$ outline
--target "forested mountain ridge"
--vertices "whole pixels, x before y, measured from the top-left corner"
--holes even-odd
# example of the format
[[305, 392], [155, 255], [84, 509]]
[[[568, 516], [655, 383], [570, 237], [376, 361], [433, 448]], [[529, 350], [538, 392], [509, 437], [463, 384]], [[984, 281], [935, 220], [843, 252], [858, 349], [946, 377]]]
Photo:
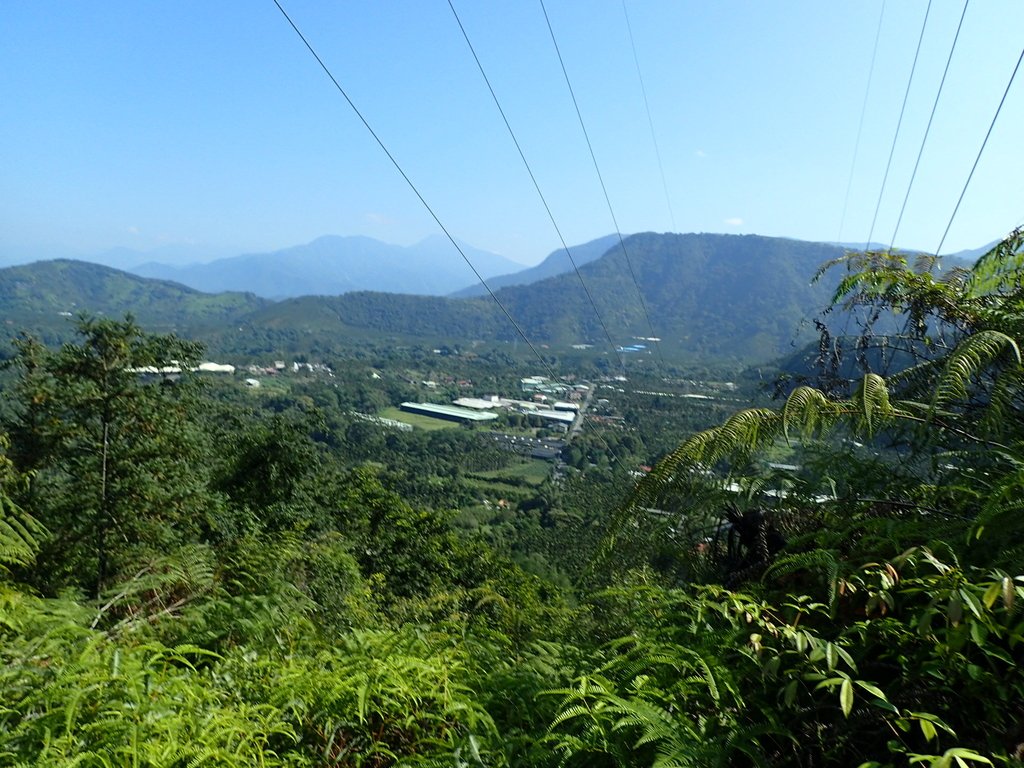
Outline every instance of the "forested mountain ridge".
[[[684, 235], [644, 233], [624, 239], [629, 262], [618, 245], [579, 269], [601, 315], [599, 320], [575, 272], [550, 277], [528, 285], [503, 288], [495, 294], [532, 341], [553, 344], [589, 343], [607, 350], [601, 318], [618, 346], [652, 334], [630, 272], [634, 270], [655, 332], [666, 353], [763, 361], [778, 355], [799, 336], [801, 322], [827, 304], [836, 280], [831, 274], [813, 286], [810, 280], [820, 265], [845, 253], [838, 247], [777, 238], [697, 234]], [[308, 297], [283, 301], [251, 315], [252, 326], [301, 328], [313, 333], [364, 331], [431, 338], [513, 342], [518, 336], [512, 324], [489, 298], [452, 299], [359, 293], [335, 297]]]
[[[642, 233], [625, 239], [625, 250], [615, 247], [580, 271], [610, 332], [618, 339], [652, 335], [661, 336], [664, 350], [750, 359], [766, 359], [777, 354], [797, 337], [801, 321], [827, 305], [832, 277], [812, 286], [811, 277], [821, 264], [842, 254], [841, 250], [820, 244], [750, 235], [670, 234]], [[567, 274], [521, 289], [508, 289], [503, 292], [515, 317], [554, 336], [565, 328], [593, 341], [601, 342], [602, 330], [575, 274]], [[649, 326], [638, 293], [638, 287], [651, 319]], [[637, 286], [633, 286], [631, 272], [636, 274]]]
[[270, 303], [251, 294], [231, 292], [208, 294], [168, 281], [143, 278], [112, 268], [75, 260], [54, 260], [0, 269], [0, 305], [4, 310], [4, 320], [11, 335], [25, 330], [53, 338], [66, 338], [71, 331], [68, 318], [81, 313], [96, 316], [120, 317], [130, 312], [148, 329], [159, 331], [175, 330], [181, 333], [199, 333], [205, 329], [230, 323]]
[[[600, 354], [611, 355], [602, 320], [616, 346], [629, 346], [639, 337], [659, 336], [663, 353], [671, 357], [692, 357], [763, 363], [809, 341], [810, 319], [827, 304], [839, 277], [833, 270], [816, 283], [810, 281], [821, 264], [844, 255], [843, 249], [825, 244], [750, 235], [672, 234], [642, 233], [625, 238], [625, 254], [617, 242], [601, 256], [579, 267], [600, 314], [599, 319], [575, 271], [496, 291], [497, 297], [533, 343], [555, 345], [592, 344]], [[156, 330], [189, 329], [220, 349], [251, 349], [269, 344], [269, 338], [289, 338], [289, 351], [364, 337], [415, 340], [431, 345], [466, 342], [515, 343], [521, 339], [512, 324], [490, 297], [457, 298], [358, 291], [335, 296], [310, 295], [273, 302], [245, 294], [204, 294], [167, 281], [149, 280], [82, 262], [44, 262], [0, 271], [0, 296], [6, 303], [12, 324], [18, 317], [22, 328], [52, 330], [60, 312], [120, 315], [132, 311], [145, 326]], [[649, 323], [631, 274], [635, 273], [650, 319]]]
[[[572, 257], [572, 262], [564, 249], [555, 250], [540, 263], [532, 267], [508, 274], [500, 275], [487, 279], [488, 287], [494, 290], [515, 285], [528, 285], [548, 277], [552, 277], [573, 271], [573, 261], [579, 267], [604, 255], [609, 249], [618, 244], [618, 235], [608, 235], [580, 245], [568, 246]], [[451, 294], [452, 298], [478, 297], [486, 295], [486, 291], [482, 285], [476, 283]]]

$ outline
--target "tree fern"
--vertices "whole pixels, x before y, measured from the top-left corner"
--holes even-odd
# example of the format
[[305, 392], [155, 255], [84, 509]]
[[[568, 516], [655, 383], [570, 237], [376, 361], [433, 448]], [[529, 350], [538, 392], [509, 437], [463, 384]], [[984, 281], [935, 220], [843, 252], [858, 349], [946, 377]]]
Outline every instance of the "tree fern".
[[834, 606], [836, 597], [840, 570], [839, 553], [833, 549], [812, 549], [812, 550], [781, 556], [769, 565], [762, 576], [762, 581], [770, 582], [783, 580], [790, 576], [803, 572], [810, 572], [819, 574], [827, 588], [828, 600], [830, 607]]
[[966, 293], [971, 297], [979, 297], [1016, 291], [1021, 289], [1021, 277], [1024, 272], [1024, 229], [1016, 228], [977, 261], [971, 271]]
[[877, 427], [887, 424], [897, 412], [890, 402], [888, 386], [883, 378], [877, 374], [866, 373], [852, 396], [853, 411], [853, 425], [855, 430], [869, 438], [874, 435]]
[[1019, 346], [1013, 338], [1002, 332], [993, 330], [981, 330], [964, 339], [945, 359], [943, 369], [939, 377], [932, 400], [933, 408], [964, 400], [968, 397], [968, 392], [975, 377], [1001, 359], [1006, 360], [1008, 365], [1020, 367], [1021, 363], [1021, 354]]
[[798, 429], [802, 438], [807, 439], [820, 428], [827, 428], [834, 423], [839, 414], [835, 403], [827, 398], [820, 390], [807, 386], [802, 386], [795, 389], [788, 397], [782, 410], [783, 434], [789, 442], [794, 427]]
[[20, 508], [8, 495], [8, 491], [20, 484], [21, 479], [17, 474], [11, 461], [6, 455], [10, 445], [7, 435], [0, 435], [0, 574], [6, 565], [27, 565], [32, 562], [41, 540], [47, 533], [45, 528], [33, 517]]
[[94, 628], [112, 615], [120, 619], [119, 628], [123, 628], [134, 622], [145, 621], [153, 622], [165, 617], [179, 614], [184, 606], [198, 597], [210, 593], [214, 586], [214, 559], [212, 551], [207, 546], [189, 545], [168, 554], [155, 557], [128, 580], [112, 587], [101, 598], [102, 604], [92, 624]]
[[5, 565], [27, 565], [31, 563], [35, 555], [39, 542], [46, 533], [45, 528], [0, 492], [0, 573]]

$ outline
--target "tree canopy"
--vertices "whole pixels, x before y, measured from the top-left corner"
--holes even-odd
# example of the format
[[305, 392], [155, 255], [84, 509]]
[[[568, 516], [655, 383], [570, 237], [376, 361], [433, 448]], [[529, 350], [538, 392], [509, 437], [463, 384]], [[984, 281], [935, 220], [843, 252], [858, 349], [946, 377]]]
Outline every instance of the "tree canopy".
[[[617, 423], [569, 445], [557, 479], [531, 480], [514, 458], [467, 429], [409, 435], [352, 415], [351, 406], [374, 399], [359, 380], [250, 396], [242, 388], [203, 386], [190, 372], [202, 350], [192, 342], [144, 332], [133, 320], [79, 319], [76, 340], [54, 350], [27, 338], [19, 341], [3, 413], [0, 470], [0, 764], [24, 766], [638, 766], [1019, 765], [1024, 754], [1024, 522], [1024, 367], [1024, 235], [1016, 230], [970, 269], [947, 270], [894, 253], [850, 254], [829, 268], [848, 270], [832, 299], [856, 330], [822, 321], [821, 376], [691, 434], [636, 482], [616, 458], [646, 456], [646, 438]], [[645, 423], [642, 401], [625, 398], [635, 423]], [[482, 497], [485, 480], [503, 489], [500, 501]], [[655, 415], [672, 409], [671, 397], [656, 393]]]

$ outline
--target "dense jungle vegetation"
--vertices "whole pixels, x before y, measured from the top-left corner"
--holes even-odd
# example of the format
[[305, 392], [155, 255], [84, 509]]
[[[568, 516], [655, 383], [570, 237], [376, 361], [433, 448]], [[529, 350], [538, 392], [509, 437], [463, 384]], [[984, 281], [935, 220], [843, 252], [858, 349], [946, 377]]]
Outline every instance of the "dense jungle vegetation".
[[[255, 402], [191, 376], [139, 375], [139, 369], [198, 361], [201, 347], [177, 337], [144, 333], [132, 320], [81, 319], [77, 339], [56, 349], [24, 337], [18, 342], [5, 383], [0, 468], [0, 766], [631, 766], [1018, 765], [1024, 753], [1024, 367], [1024, 235], [1017, 230], [969, 269], [944, 270], [891, 253], [850, 254], [831, 269], [846, 270], [833, 299], [850, 325], [821, 329], [820, 379], [790, 388], [777, 403], [726, 414], [713, 427], [687, 416], [672, 448], [653, 426], [683, 402], [666, 398], [628, 404], [626, 419], [641, 431], [584, 433], [565, 477], [526, 488], [503, 508], [483, 506], [476, 481], [517, 461], [466, 429], [392, 434], [348, 412], [382, 405], [358, 386], [302, 391]], [[638, 483], [611, 456], [661, 461]]]

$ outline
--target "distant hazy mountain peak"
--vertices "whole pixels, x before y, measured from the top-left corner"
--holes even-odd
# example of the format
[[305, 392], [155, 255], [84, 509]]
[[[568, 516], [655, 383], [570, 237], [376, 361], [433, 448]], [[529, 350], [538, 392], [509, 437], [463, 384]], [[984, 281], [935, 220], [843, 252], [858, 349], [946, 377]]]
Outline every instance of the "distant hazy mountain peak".
[[[444, 295], [467, 283], [473, 275], [458, 252], [444, 236], [433, 235], [411, 246], [394, 245], [361, 235], [329, 235], [318, 237], [307, 243], [264, 253], [250, 253], [201, 264], [178, 266], [150, 262], [131, 269], [135, 274], [173, 280], [200, 290], [215, 292], [229, 290], [248, 291], [264, 297], [275, 299], [306, 295], [334, 295], [360, 290], [427, 295]], [[485, 278], [517, 269], [522, 265], [498, 255], [460, 243], [463, 252]]]

